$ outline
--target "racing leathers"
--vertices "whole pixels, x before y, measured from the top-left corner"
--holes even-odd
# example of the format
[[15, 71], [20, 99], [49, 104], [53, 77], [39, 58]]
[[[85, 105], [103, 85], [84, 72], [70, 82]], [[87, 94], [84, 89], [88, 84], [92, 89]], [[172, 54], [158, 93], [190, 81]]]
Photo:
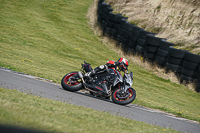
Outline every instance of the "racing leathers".
[[92, 77], [96, 74], [106, 73], [104, 72], [108, 71], [106, 72], [110, 73], [110, 69], [115, 70], [116, 70], [117, 66], [118, 63], [114, 61], [108, 61], [107, 64], [103, 65], [101, 65], [97, 67], [89, 72], [85, 74], [85, 78], [86, 77], [90, 80], [87, 80], [91, 82], [92, 81]]

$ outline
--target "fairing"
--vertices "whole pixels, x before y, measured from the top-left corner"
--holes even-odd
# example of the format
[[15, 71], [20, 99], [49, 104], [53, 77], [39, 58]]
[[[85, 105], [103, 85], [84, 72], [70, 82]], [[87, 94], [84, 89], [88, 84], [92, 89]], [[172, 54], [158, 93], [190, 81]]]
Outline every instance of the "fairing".
[[115, 71], [116, 73], [115, 80], [114, 78], [113, 86], [116, 86], [119, 82], [123, 82], [123, 78], [121, 74], [117, 71]]

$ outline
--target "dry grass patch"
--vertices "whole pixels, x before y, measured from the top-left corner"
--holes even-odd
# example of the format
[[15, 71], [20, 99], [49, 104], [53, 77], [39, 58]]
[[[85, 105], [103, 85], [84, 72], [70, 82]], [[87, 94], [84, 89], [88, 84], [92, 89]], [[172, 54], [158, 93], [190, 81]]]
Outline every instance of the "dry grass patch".
[[197, 0], [192, 1], [186, 0], [131, 0], [106, 0], [107, 3], [112, 5], [114, 12], [121, 13], [128, 17], [128, 21], [137, 25], [138, 26], [143, 28], [148, 31], [158, 33], [157, 35], [158, 37], [167, 38], [169, 42], [172, 42], [176, 44], [177, 48], [182, 49], [188, 50], [196, 54], [200, 54], [200, 36], [199, 38], [200, 32], [200, 2]]

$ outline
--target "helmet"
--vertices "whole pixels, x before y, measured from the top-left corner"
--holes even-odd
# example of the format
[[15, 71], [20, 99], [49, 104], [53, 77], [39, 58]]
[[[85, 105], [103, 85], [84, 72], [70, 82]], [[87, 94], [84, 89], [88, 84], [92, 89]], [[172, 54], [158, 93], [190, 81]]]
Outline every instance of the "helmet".
[[116, 65], [115, 61], [107, 61], [107, 65], [109, 69], [115, 69]]
[[120, 70], [124, 71], [128, 69], [128, 67], [129, 63], [127, 59], [120, 57], [122, 58], [119, 58], [117, 62]]

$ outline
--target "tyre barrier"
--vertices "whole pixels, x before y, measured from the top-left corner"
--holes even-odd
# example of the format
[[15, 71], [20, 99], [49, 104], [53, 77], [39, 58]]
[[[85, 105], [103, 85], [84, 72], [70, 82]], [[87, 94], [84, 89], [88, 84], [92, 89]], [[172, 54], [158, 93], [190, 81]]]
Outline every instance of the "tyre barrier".
[[196, 90], [198, 92], [200, 92], [200, 65], [199, 63], [198, 72], [198, 78]]
[[173, 48], [173, 46], [170, 46], [169, 49], [167, 61], [166, 68], [168, 70], [170, 70], [174, 72], [178, 75], [179, 75], [180, 77], [182, 68], [183, 60], [184, 56], [186, 52], [185, 50], [181, 50]]
[[126, 52], [130, 52], [134, 54], [138, 54], [143, 57], [149, 61], [158, 65], [162, 67], [165, 67], [167, 71], [171, 71], [175, 73], [180, 79], [180, 83], [185, 83], [194, 82], [198, 84], [196, 90], [200, 93], [200, 55], [193, 54], [188, 51], [178, 49], [174, 48], [175, 44], [167, 41], [167, 39], [161, 38], [154, 36], [157, 34], [150, 32], [146, 31], [142, 28], [136, 26], [136, 25], [132, 24], [127, 21], [127, 17], [122, 16], [122, 14], [117, 14], [113, 13], [111, 6], [104, 2], [106, 0], [99, 0], [98, 4], [97, 15], [97, 20], [102, 31], [103, 31], [103, 35], [110, 37], [116, 41], [116, 45], [120, 46], [122, 50], [126, 53]]
[[166, 41], [166, 39], [161, 39], [159, 47], [157, 51], [157, 55], [156, 56], [155, 61], [158, 65], [162, 67], [165, 66], [166, 66], [167, 61], [168, 57], [168, 53], [170, 46], [174, 46], [176, 44], [171, 43]]
[[122, 43], [122, 47], [125, 53], [128, 52], [128, 47], [130, 38], [131, 36], [132, 26], [133, 25], [129, 24], [126, 20], [124, 24], [123, 22], [120, 26], [120, 31], [122, 32], [120, 32], [122, 37], [123, 37]]
[[[196, 55], [189, 52], [186, 52], [184, 57], [183, 64], [183, 68], [181, 72], [181, 82], [185, 82], [184, 81], [187, 83], [192, 82], [197, 82], [199, 75], [198, 77], [199, 73], [198, 75], [199, 70], [197, 69], [199, 69], [200, 59], [200, 55]], [[182, 78], [183, 77], [185, 78]]]
[[109, 36], [113, 38], [114, 38], [114, 35], [115, 37], [118, 29], [117, 30], [114, 28], [116, 24], [115, 22], [116, 14], [114, 14], [111, 12], [109, 12], [108, 15], [108, 21], [106, 27], [106, 28], [110, 28], [111, 29], [105, 32], [108, 33]]
[[147, 34], [146, 38], [145, 49], [145, 56], [148, 60], [153, 62], [154, 61], [157, 54], [157, 51], [159, 47], [160, 43], [160, 42], [162, 38], [155, 37], [153, 34]]
[[134, 25], [132, 25], [132, 29], [131, 33], [129, 46], [132, 51], [135, 51], [136, 49], [136, 43], [140, 35], [140, 30], [141, 32], [142, 28], [140, 28]]
[[144, 29], [140, 29], [139, 36], [136, 42], [136, 51], [134, 52], [141, 54], [142, 56], [146, 56], [145, 55], [150, 57], [151, 53], [147, 52], [145, 52], [146, 41], [147, 35], [155, 36], [155, 34], [150, 32], [145, 31]]
[[136, 52], [142, 55], [144, 54], [145, 48], [144, 49], [145, 44], [145, 40], [141, 38], [138, 38], [136, 42]]
[[99, 24], [100, 22], [100, 26], [103, 32], [103, 36], [105, 33], [106, 28], [108, 17], [108, 13], [112, 11], [113, 11], [113, 10], [109, 4], [108, 6], [108, 4], [103, 2], [102, 0], [100, 3], [99, 1], [97, 13], [98, 17], [97, 16], [98, 20]]

